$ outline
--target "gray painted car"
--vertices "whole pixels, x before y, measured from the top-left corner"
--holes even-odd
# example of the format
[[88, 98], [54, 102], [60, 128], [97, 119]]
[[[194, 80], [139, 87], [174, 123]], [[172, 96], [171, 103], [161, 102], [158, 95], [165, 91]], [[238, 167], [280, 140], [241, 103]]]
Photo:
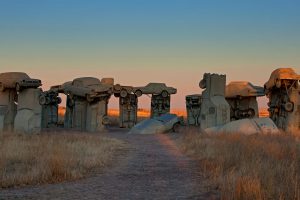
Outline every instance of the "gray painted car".
[[65, 94], [75, 95], [81, 97], [85, 97], [88, 101], [92, 101], [96, 98], [104, 96], [107, 96], [108, 93], [112, 95], [113, 90], [113, 86], [108, 84], [103, 84], [99, 79], [92, 77], [83, 77], [81, 78], [77, 78], [75, 79], [71, 82], [67, 82], [62, 85]]
[[170, 131], [176, 131], [177, 127], [182, 124], [183, 124], [183, 118], [178, 116], [174, 114], [165, 114], [158, 117], [157, 117], [145, 120], [137, 124], [131, 129], [129, 133], [132, 134], [149, 134], [164, 133]]
[[288, 80], [300, 81], [300, 75], [299, 75], [291, 68], [279, 68], [272, 72], [272, 73], [269, 79], [265, 84], [264, 87], [266, 91], [267, 94], [268, 92], [268, 91], [274, 87], [279, 88], [289, 82], [286, 80]]
[[42, 85], [41, 80], [37, 79], [33, 79], [29, 77], [26, 73], [20, 72], [7, 72], [5, 73], [1, 73], [0, 76], [0, 91], [4, 91], [6, 88], [11, 89], [16, 89], [17, 91], [21, 91], [22, 89], [29, 88], [37, 88], [41, 86]]
[[150, 83], [143, 87], [134, 87], [133, 91], [138, 97], [142, 95], [143, 94], [154, 94], [158, 95], [160, 94], [164, 97], [166, 97], [170, 95], [171, 94], [175, 94], [177, 93], [177, 89], [175, 88], [166, 86], [166, 84], [164, 83]]

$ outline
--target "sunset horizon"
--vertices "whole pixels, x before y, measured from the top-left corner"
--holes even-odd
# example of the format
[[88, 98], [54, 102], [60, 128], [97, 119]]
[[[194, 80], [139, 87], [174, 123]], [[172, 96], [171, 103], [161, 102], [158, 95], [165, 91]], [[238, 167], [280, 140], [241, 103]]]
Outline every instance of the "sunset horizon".
[[[197, 86], [205, 73], [227, 74], [227, 84], [231, 81], [249, 81], [253, 84], [261, 86], [268, 80], [271, 72], [277, 68], [284, 67], [293, 67], [299, 74], [300, 58], [298, 54], [300, 47], [300, 30], [299, 26], [300, 18], [297, 14], [299, 5], [298, 1], [289, 1], [285, 3], [278, 1], [236, 2], [230, 5], [223, 1], [192, 1], [184, 2], [179, 0], [171, 1], [146, 1], [142, 2], [133, 0], [124, 2], [90, 1], [84, 3], [80, 1], [42, 1], [32, 0], [27, 2], [19, 1], [10, 2], [6, 1], [0, 1], [0, 23], [1, 27], [0, 38], [0, 68], [2, 72], [11, 71], [18, 71], [25, 72], [31, 77], [41, 79], [43, 83], [42, 90], [47, 90], [53, 85], [61, 84], [74, 78], [90, 76], [98, 78], [111, 77], [115, 79], [115, 83], [134, 86], [144, 86], [151, 82], [162, 82], [178, 89], [178, 93], [172, 96], [171, 107], [177, 109], [185, 109], [185, 96], [191, 94], [200, 94], [202, 90]], [[141, 97], [139, 106], [146, 109], [150, 103], [147, 97]], [[267, 100], [259, 97], [259, 107], [267, 107]], [[112, 96], [110, 105], [114, 108], [118, 108], [118, 102]]]
[[221, 200], [258, 200], [273, 199], [300, 200], [300, 0], [85, 0], [0, 0], [0, 199], [38, 200], [43, 199], [86, 200], [176, 200], [194, 199]]

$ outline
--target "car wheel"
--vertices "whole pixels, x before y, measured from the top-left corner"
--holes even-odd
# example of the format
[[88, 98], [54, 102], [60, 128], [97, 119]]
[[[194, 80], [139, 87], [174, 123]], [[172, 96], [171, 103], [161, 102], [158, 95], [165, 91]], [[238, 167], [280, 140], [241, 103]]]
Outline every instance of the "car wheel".
[[255, 115], [255, 110], [253, 109], [249, 109], [247, 113], [249, 117], [249, 118], [253, 118]]
[[120, 96], [124, 98], [126, 97], [128, 93], [127, 92], [126, 90], [122, 89], [120, 93]]
[[168, 98], [169, 94], [165, 89], [164, 92], [163, 90], [161, 94], [162, 96], [162, 97], [166, 98], [167, 96]]
[[120, 84], [116, 84], [114, 87], [114, 90], [119, 91], [120, 91], [122, 87], [121, 86]]
[[178, 133], [180, 129], [180, 123], [178, 122], [174, 124], [172, 128], [172, 131], [176, 133]]
[[62, 101], [61, 97], [57, 97], [56, 102], [58, 104], [60, 104]]
[[105, 125], [109, 125], [110, 121], [109, 117], [107, 116], [103, 116], [102, 120], [102, 124]]
[[284, 107], [287, 112], [292, 112], [294, 107], [294, 104], [292, 102], [289, 102], [285, 103]]
[[20, 92], [21, 91], [21, 87], [19, 83], [16, 83], [15, 87], [17, 92]]
[[40, 95], [39, 100], [39, 104], [41, 105], [45, 105], [46, 103], [46, 96], [44, 95]]
[[139, 97], [143, 95], [141, 94], [143, 94], [141, 90], [137, 90], [135, 93], [136, 96]]

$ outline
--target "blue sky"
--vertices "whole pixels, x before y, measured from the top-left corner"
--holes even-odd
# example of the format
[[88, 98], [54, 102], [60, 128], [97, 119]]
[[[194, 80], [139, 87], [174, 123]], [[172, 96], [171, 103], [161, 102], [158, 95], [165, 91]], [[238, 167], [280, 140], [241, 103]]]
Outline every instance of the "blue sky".
[[114, 77], [116, 82], [140, 86], [152, 81], [163, 82], [178, 88], [178, 94], [174, 98], [173, 107], [184, 107], [184, 95], [191, 93], [201, 93], [198, 84], [204, 72], [215, 72], [227, 74], [228, 81], [235, 80], [247, 80], [260, 85], [266, 82], [271, 72], [278, 67], [294, 67], [299, 73], [300, 55], [300, 1], [256, 0], [249, 1], [185, 0], [134, 0], [125, 1], [59, 0], [0, 0], [0, 71], [24, 71], [33, 76], [43, 79], [45, 89], [51, 85], [61, 83], [79, 76]]

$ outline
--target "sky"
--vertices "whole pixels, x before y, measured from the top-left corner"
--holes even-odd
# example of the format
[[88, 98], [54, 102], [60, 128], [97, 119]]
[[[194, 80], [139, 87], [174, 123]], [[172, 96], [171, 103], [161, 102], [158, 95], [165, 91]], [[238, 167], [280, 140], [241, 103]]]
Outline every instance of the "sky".
[[[292, 67], [300, 74], [300, 1], [296, 0], [201, 0], [106, 0], [0, 0], [0, 72], [13, 71], [24, 71], [34, 78], [40, 78], [43, 82], [43, 89], [47, 90], [52, 85], [60, 84], [78, 77], [91, 76], [99, 78], [108, 77], [113, 77], [116, 83], [135, 86], [143, 86], [150, 82], [164, 82], [168, 85], [178, 89], [178, 93], [172, 97], [172, 108], [185, 108], [185, 95], [202, 92], [198, 85], [205, 72], [227, 74], [227, 82], [245, 80], [257, 85], [263, 85], [268, 79], [272, 71], [280, 67]], [[150, 101], [148, 97], [143, 97], [140, 101], [140, 106], [146, 108], [150, 106]], [[266, 99], [259, 99], [260, 107], [266, 107]], [[117, 100], [112, 98], [111, 107], [117, 107]]]

